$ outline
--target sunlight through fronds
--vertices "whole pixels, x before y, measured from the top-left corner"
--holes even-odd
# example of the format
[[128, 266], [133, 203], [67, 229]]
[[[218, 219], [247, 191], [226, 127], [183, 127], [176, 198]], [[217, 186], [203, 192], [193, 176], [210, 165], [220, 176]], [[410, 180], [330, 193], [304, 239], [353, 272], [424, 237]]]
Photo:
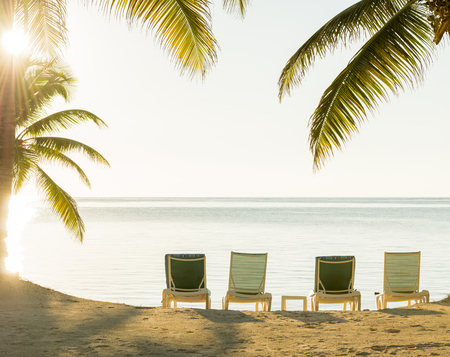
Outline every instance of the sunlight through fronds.
[[30, 61], [25, 74], [24, 79], [28, 90], [31, 95], [30, 101], [35, 101], [41, 105], [50, 105], [48, 98], [50, 98], [57, 95], [63, 98], [66, 102], [70, 101], [72, 94], [77, 84], [77, 80], [74, 76], [69, 66], [61, 59], [56, 58], [49, 61]]
[[25, 61], [24, 59], [23, 74], [18, 73], [17, 77], [22, 79], [16, 84], [16, 112], [18, 112], [18, 122], [26, 123], [35, 121], [42, 118], [43, 111], [51, 106], [51, 99], [55, 96], [61, 97], [67, 102], [70, 100], [77, 81], [73, 76], [69, 67], [62, 60], [52, 60], [47, 62]]
[[388, 101], [390, 94], [398, 94], [399, 90], [403, 90], [408, 87], [412, 89], [422, 82], [426, 71], [433, 58], [435, 47], [433, 41], [433, 32], [426, 19], [425, 7], [414, 5], [415, 1], [411, 1], [399, 11], [363, 46], [346, 67], [326, 90], [321, 99], [319, 105], [310, 119], [310, 148], [313, 154], [315, 171], [320, 169], [327, 158], [333, 156], [333, 148], [341, 149], [343, 145], [354, 133], [358, 132], [358, 127], [367, 117], [368, 113], [372, 113], [380, 103]]
[[251, 0], [223, 0], [223, 7], [225, 11], [231, 14], [235, 14], [242, 18], [244, 18], [247, 10], [251, 2]]
[[98, 152], [91, 147], [75, 140], [60, 137], [44, 136], [66, 130], [87, 122], [92, 122], [100, 128], [107, 127], [105, 123], [93, 113], [83, 110], [64, 110], [47, 116], [44, 109], [49, 106], [49, 102], [56, 96], [62, 96], [65, 100], [69, 98], [75, 82], [68, 69], [60, 66], [59, 62], [52, 61], [38, 64], [28, 61], [28, 71], [17, 71], [17, 81], [22, 83], [16, 95], [16, 128], [13, 189], [16, 194], [28, 182], [34, 178], [40, 192], [53, 211], [62, 221], [68, 230], [79, 241], [83, 241], [84, 225], [79, 214], [75, 200], [49, 177], [44, 171], [40, 165], [49, 163], [73, 170], [78, 173], [81, 182], [90, 188], [91, 186], [88, 177], [78, 164], [66, 154], [77, 153], [98, 164], [109, 166], [108, 161]]
[[[106, 13], [115, 15], [120, 18], [126, 18], [130, 26], [137, 24], [154, 33], [163, 50], [174, 60], [177, 68], [183, 74], [187, 73], [191, 77], [199, 74], [202, 78], [213, 67], [217, 59], [217, 43], [213, 35], [211, 27], [210, 1], [205, 0], [98, 0], [94, 2]], [[92, 1], [83, 0], [87, 5]]]
[[15, 27], [20, 28], [28, 38], [30, 55], [36, 58], [46, 59], [60, 56], [68, 44], [68, 34], [66, 26], [67, 11], [66, 6], [66, 0], [16, 0], [15, 17]]
[[50, 178], [40, 167], [37, 167], [36, 172], [36, 178], [37, 186], [44, 199], [49, 205], [53, 212], [61, 219], [69, 233], [81, 243], [83, 240], [85, 229], [84, 223], [78, 211], [76, 201]]

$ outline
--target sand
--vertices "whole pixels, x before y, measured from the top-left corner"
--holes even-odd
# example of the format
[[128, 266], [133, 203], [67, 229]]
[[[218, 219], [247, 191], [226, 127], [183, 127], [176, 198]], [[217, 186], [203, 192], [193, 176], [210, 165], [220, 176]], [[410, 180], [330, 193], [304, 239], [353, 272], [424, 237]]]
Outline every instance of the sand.
[[198, 304], [192, 305], [200, 308], [184, 308], [140, 307], [88, 300], [63, 294], [14, 277], [0, 277], [0, 356], [185, 356], [364, 356], [392, 355], [401, 356], [450, 356], [450, 299], [431, 303], [417, 305], [410, 309], [403, 308], [374, 311], [351, 312], [333, 311], [306, 312], [300, 311], [268, 312], [205, 310]]

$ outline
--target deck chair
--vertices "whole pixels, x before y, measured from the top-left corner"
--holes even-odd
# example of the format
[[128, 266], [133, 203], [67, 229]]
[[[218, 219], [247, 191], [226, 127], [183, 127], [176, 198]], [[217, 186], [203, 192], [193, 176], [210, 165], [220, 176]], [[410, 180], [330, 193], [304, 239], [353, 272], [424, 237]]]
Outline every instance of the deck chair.
[[210, 309], [211, 305], [210, 292], [206, 287], [206, 258], [204, 254], [165, 254], [165, 261], [166, 282], [167, 288], [162, 291], [162, 303], [163, 307], [171, 307], [172, 301], [177, 308], [177, 302], [187, 302], [191, 303], [198, 302], [205, 302], [205, 308]]
[[427, 290], [419, 291], [420, 267], [420, 252], [407, 252], [399, 253], [385, 252], [384, 274], [383, 293], [376, 296], [376, 305], [378, 310], [387, 308], [387, 302], [391, 302], [408, 301], [407, 307], [411, 307], [411, 300], [417, 303], [424, 302], [429, 302], [429, 293]]
[[324, 256], [315, 258], [315, 278], [314, 289], [310, 292], [309, 296], [311, 300], [311, 307], [312, 311], [318, 311], [320, 303], [334, 304], [339, 303], [343, 303], [343, 309], [345, 312], [348, 302], [352, 311], [361, 310], [361, 296], [360, 292], [354, 289], [355, 260], [355, 256]]
[[267, 261], [268, 253], [258, 254], [252, 254], [231, 252], [230, 270], [228, 290], [225, 297], [222, 300], [222, 310], [228, 310], [230, 302], [239, 303], [255, 303], [255, 311], [258, 311], [258, 305], [261, 303], [263, 311], [271, 311], [272, 295], [269, 293], [265, 293], [265, 285]]

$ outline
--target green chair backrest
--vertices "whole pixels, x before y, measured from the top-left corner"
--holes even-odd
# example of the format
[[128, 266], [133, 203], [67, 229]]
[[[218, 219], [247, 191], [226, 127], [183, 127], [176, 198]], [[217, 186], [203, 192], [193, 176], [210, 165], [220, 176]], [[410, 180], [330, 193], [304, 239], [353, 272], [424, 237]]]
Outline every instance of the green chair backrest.
[[196, 291], [203, 288], [206, 288], [206, 258], [204, 254], [165, 254], [165, 262], [166, 280], [167, 288], [176, 291]]
[[385, 252], [384, 284], [384, 290], [390, 290], [399, 293], [411, 293], [419, 291], [420, 267], [420, 252], [403, 252], [401, 253]]
[[265, 288], [266, 270], [268, 253], [255, 254], [231, 252], [230, 272], [228, 289], [238, 293], [251, 295], [264, 294]]
[[315, 258], [315, 275], [314, 292], [321, 292], [329, 294], [342, 294], [351, 293], [354, 289], [355, 258], [354, 256], [323, 256]]

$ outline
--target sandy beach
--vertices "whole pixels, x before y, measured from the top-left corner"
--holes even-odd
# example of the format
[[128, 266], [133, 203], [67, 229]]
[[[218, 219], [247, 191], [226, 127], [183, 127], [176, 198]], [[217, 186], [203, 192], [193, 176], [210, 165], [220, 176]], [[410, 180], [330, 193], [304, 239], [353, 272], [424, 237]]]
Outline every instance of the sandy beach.
[[370, 356], [385, 355], [408, 356], [450, 356], [450, 299], [416, 306], [410, 309], [403, 308], [378, 311], [347, 312], [337, 311], [304, 312], [300, 311], [281, 311], [265, 312], [205, 310], [197, 303], [193, 309], [182, 308], [174, 309], [158, 307], [140, 307], [88, 300], [71, 296], [24, 281], [16, 277], [2, 277], [0, 281], [0, 356], [180, 356], [184, 355], [199, 356]]

